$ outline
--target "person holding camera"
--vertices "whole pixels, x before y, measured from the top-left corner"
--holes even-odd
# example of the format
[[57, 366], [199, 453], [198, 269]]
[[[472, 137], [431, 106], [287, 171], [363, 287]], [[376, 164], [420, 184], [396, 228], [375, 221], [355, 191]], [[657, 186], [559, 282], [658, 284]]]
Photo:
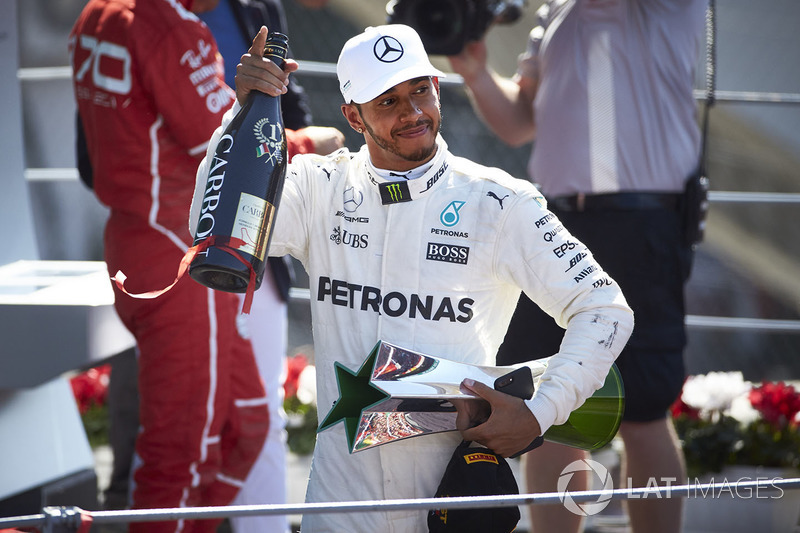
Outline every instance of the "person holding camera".
[[[449, 57], [453, 70], [462, 75], [475, 109], [499, 138], [513, 147], [536, 140], [529, 164], [529, 177], [543, 192], [550, 208], [576, 237], [586, 244], [624, 290], [637, 319], [635, 332], [617, 362], [626, 388], [626, 412], [619, 432], [625, 447], [623, 483], [636, 487], [684, 482], [685, 471], [682, 454], [667, 409], [679, 395], [684, 377], [684, 290], [692, 261], [692, 244], [684, 221], [697, 206], [686, 206], [684, 189], [695, 180], [700, 158], [700, 137], [693, 94], [694, 73], [703, 34], [705, 2], [701, 0], [612, 0], [597, 2], [584, 0], [546, 1], [537, 12], [540, 25], [533, 29], [514, 78], [502, 78], [488, 66], [485, 42], [469, 42], [461, 53]], [[564, 332], [531, 301], [522, 296], [497, 357], [498, 364], [506, 365], [557, 353]], [[547, 443], [525, 459], [529, 492], [553, 492], [565, 466], [586, 456], [582, 451]], [[681, 498], [653, 499], [630, 500], [627, 509], [633, 532], [678, 532], [681, 524]], [[559, 506], [531, 506], [533, 531], [579, 531], [583, 519]], [[570, 486], [570, 490], [587, 489], [588, 480], [584, 477], [582, 487]]]
[[[452, 453], [462, 439], [478, 442], [505, 457], [524, 450], [553, 424], [563, 424], [574, 409], [600, 387], [633, 328], [633, 316], [620, 289], [584, 247], [578, 274], [568, 271], [570, 257], [557, 257], [551, 249], [577, 242], [550, 211], [536, 187], [495, 168], [489, 168], [451, 154], [442, 138], [438, 70], [431, 65], [417, 32], [403, 24], [368, 28], [345, 44], [336, 63], [344, 116], [353, 129], [364, 135], [364, 145], [356, 153], [344, 148], [327, 156], [299, 155], [290, 162], [269, 250], [270, 255], [290, 254], [300, 260], [309, 274], [319, 411], [323, 416], [339, 399], [335, 362], [355, 373], [379, 339], [414, 351], [469, 364], [491, 365], [522, 289], [566, 330], [563, 348], [552, 358], [534, 398], [525, 401], [471, 380], [463, 380], [461, 388], [488, 401], [492, 413], [461, 411], [457, 423], [460, 431], [422, 435], [350, 454], [344, 424], [334, 424], [317, 435], [306, 500], [313, 503], [434, 497]], [[286, 90], [287, 73], [297, 69], [297, 63], [287, 59], [285, 72], [260, 55], [268, 32], [263, 27], [237, 69], [237, 101], [213, 136], [204, 162], [199, 168], [189, 227], [199, 219], [210, 164], [223, 131], [253, 89], [277, 96]], [[428, 515], [424, 509], [387, 512], [305, 514], [302, 532], [426, 532]]]

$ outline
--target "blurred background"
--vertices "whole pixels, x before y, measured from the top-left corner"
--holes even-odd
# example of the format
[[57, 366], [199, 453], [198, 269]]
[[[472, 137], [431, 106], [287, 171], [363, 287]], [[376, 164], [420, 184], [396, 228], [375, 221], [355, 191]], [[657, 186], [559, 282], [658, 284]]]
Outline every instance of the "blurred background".
[[[785, 103], [737, 101], [742, 94], [800, 92], [800, 35], [796, 30], [800, 7], [796, 0], [765, 0], [754, 14], [754, 3], [746, 0], [721, 0], [717, 2], [716, 88], [720, 96], [711, 111], [708, 145], [712, 198], [705, 241], [699, 245], [688, 293], [689, 344], [686, 356], [690, 374], [719, 370], [742, 370], [748, 380], [800, 378], [800, 329], [797, 322], [800, 311], [800, 204], [793, 202], [800, 191], [800, 102]], [[100, 260], [104, 209], [76, 178], [74, 150], [74, 100], [68, 71], [67, 36], [85, 0], [27, 0], [17, 2], [16, 17], [19, 43], [18, 72], [22, 115], [21, 134], [25, 179], [39, 260]], [[341, 99], [335, 77], [315, 63], [334, 63], [345, 40], [367, 26], [386, 22], [386, 3], [382, 0], [330, 0], [323, 9], [310, 10], [291, 0], [285, 0], [292, 52], [303, 67], [296, 75], [309, 94], [316, 124], [340, 127], [352, 149], [361, 144], [338, 111]], [[453, 152], [523, 177], [531, 146], [512, 149], [500, 144], [474, 115], [459, 83], [443, 84], [443, 134]], [[493, 26], [488, 35], [491, 63], [500, 74], [512, 75], [541, 1], [530, 0], [517, 23]], [[302, 300], [292, 303], [290, 348], [310, 343], [309, 315]], [[703, 105], [705, 59], [700, 59], [697, 83], [698, 105]], [[19, 142], [12, 128], [4, 128], [3, 147], [12, 148]], [[450, 71], [445, 57], [437, 56], [433, 60], [443, 71]], [[742, 198], [727, 192], [769, 193]], [[14, 173], [4, 173], [2, 181], [22, 179]], [[5, 65], [14, 58], [2, 57]], [[0, 39], [10, 38], [6, 30]], [[777, 197], [770, 193], [790, 193]]]

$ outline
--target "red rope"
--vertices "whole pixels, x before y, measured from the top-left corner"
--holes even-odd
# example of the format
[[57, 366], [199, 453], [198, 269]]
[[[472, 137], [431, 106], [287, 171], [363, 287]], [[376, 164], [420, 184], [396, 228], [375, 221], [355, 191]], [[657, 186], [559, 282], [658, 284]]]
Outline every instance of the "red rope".
[[249, 272], [249, 278], [242, 310], [242, 314], [249, 314], [255, 289], [256, 279], [256, 274], [250, 262], [240, 255], [237, 248], [245, 244], [242, 239], [231, 237], [210, 236], [187, 250], [180, 262], [176, 277], [170, 285], [162, 289], [140, 293], [129, 293], [124, 285], [127, 277], [120, 269], [111, 279], [120, 291], [134, 298], [143, 299], [153, 299], [165, 293], [174, 287], [186, 272], [195, 256], [213, 246], [231, 255], [247, 267]]

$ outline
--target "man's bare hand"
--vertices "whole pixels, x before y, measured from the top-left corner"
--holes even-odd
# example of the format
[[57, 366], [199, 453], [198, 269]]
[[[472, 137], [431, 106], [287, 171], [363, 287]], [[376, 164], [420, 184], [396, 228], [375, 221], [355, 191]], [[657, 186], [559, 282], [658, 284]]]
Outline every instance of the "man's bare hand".
[[[523, 400], [498, 391], [482, 383], [471, 380], [464, 380], [461, 385], [463, 390], [486, 401], [463, 400], [454, 403], [458, 411], [457, 427], [465, 440], [475, 441], [489, 448], [503, 457], [508, 457], [526, 448], [541, 432], [540, 425]], [[473, 428], [469, 426], [479, 420], [486, 413], [481, 414], [480, 409], [484, 409], [487, 402], [491, 409], [488, 419]]]
[[269, 32], [266, 27], [262, 26], [247, 53], [242, 56], [241, 61], [237, 66], [237, 72], [235, 80], [237, 99], [243, 106], [250, 92], [256, 90], [272, 96], [278, 96], [287, 92], [289, 74], [298, 69], [298, 63], [287, 58], [283, 70], [268, 59], [263, 57], [263, 52]]
[[332, 127], [314, 126], [310, 126], [297, 131], [303, 133], [309, 137], [313, 143], [314, 147], [314, 153], [321, 155], [326, 155], [344, 146], [345, 135], [337, 129]]
[[464, 48], [459, 54], [448, 57], [451, 67], [455, 73], [460, 74], [464, 79], [468, 83], [477, 76], [487, 71], [487, 60], [488, 54], [486, 45], [484, 41], [470, 41], [465, 44]]
[[[455, 399], [451, 401], [457, 410], [456, 427], [463, 435], [464, 431], [482, 424], [488, 420], [491, 414], [491, 406], [487, 401], [480, 399]], [[470, 392], [462, 388], [462, 392]]]

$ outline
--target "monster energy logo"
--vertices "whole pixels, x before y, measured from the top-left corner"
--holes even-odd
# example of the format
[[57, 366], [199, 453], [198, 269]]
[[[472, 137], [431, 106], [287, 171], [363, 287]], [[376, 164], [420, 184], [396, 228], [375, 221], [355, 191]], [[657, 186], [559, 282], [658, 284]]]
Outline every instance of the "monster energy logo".
[[401, 200], [403, 196], [401, 188], [399, 183], [393, 183], [388, 186], [387, 189], [389, 193], [392, 202], [397, 202]]
[[378, 184], [382, 202], [384, 205], [402, 202], [411, 201], [411, 197], [407, 182], [391, 182]]

